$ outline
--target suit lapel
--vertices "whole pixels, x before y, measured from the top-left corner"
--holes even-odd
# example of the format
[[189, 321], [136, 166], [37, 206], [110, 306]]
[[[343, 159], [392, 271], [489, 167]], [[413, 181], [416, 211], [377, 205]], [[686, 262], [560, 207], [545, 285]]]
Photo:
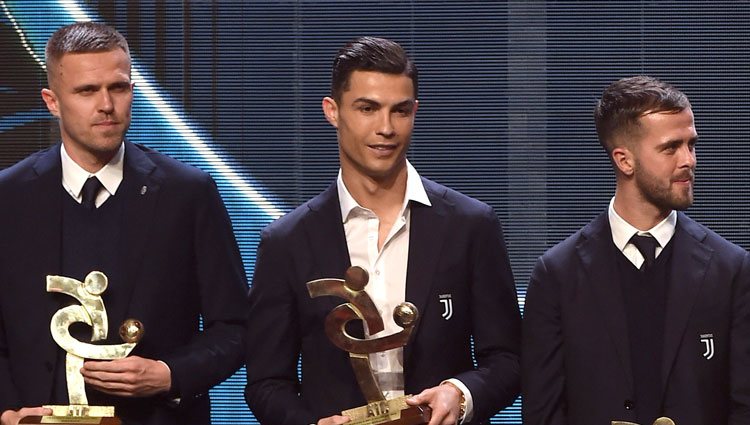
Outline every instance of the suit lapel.
[[[61, 308], [60, 297], [46, 293], [46, 275], [59, 275], [62, 270], [62, 204], [64, 192], [62, 186], [62, 170], [60, 152], [60, 143], [44, 152], [32, 166], [36, 175], [30, 182], [27, 192], [28, 196], [24, 202], [18, 203], [18, 207], [27, 209], [22, 216], [33, 219], [33, 224], [20, 226], [22, 232], [30, 232], [33, 236], [28, 240], [34, 244], [36, 262], [32, 263], [35, 269], [22, 273], [24, 275], [39, 277], [28, 284], [39, 287], [44, 294], [43, 303], [46, 313], [45, 320], [35, 329], [39, 334], [40, 341], [51, 341], [39, 346], [44, 348], [43, 355], [46, 361], [53, 365], [53, 371], [58, 359], [56, 344], [51, 340], [49, 319]], [[51, 390], [52, 380], [45, 380], [39, 384], [47, 386], [39, 389], [40, 394], [49, 394]], [[42, 220], [37, 219], [41, 216]]]
[[126, 288], [124, 302], [113, 303], [112, 307], [107, 306], [111, 317], [127, 317], [127, 313], [133, 293], [141, 279], [139, 275], [142, 269], [141, 265], [146, 248], [146, 243], [150, 233], [161, 182], [157, 172], [157, 167], [147, 156], [144, 152], [130, 142], [125, 142], [125, 164], [121, 186], [117, 190], [116, 196], [122, 197], [123, 204], [120, 249], [125, 280], [121, 285]]
[[586, 239], [578, 246], [578, 253], [583, 265], [587, 279], [585, 281], [592, 291], [601, 310], [601, 315], [610, 336], [610, 340], [614, 345], [619, 359], [630, 388], [633, 389], [632, 369], [626, 315], [622, 295], [622, 291], [617, 273], [612, 272], [617, 268], [615, 255], [616, 249], [613, 244], [607, 214], [605, 213], [599, 216], [587, 226], [582, 233]]
[[[310, 254], [314, 259], [314, 278], [338, 278], [343, 279], [345, 271], [351, 266], [350, 258], [344, 230], [336, 183], [334, 182], [321, 194], [309, 201], [308, 206], [311, 213], [305, 216], [304, 224], [309, 244], [307, 248]], [[342, 303], [342, 300], [334, 297], [325, 297], [325, 305], [331, 309]]]
[[665, 320], [662, 373], [662, 394], [666, 389], [666, 385], [676, 356], [683, 339], [689, 317], [703, 282], [713, 254], [713, 250], [701, 242], [707, 236], [704, 230], [684, 214], [679, 213], [675, 235], [670, 242], [673, 246], [670, 276], [667, 292], [667, 302]]
[[[409, 249], [406, 282], [406, 301], [413, 303], [421, 314], [426, 310], [436, 273], [438, 269], [438, 263], [444, 242], [447, 210], [453, 206], [444, 199], [445, 189], [433, 186], [429, 181], [422, 179], [424, 185], [432, 206], [427, 206], [414, 202], [410, 204], [410, 218]], [[406, 364], [411, 352], [411, 344], [407, 344], [404, 353], [404, 364]], [[420, 328], [421, 321], [418, 321], [416, 327], [413, 331], [412, 340], [416, 339]]]

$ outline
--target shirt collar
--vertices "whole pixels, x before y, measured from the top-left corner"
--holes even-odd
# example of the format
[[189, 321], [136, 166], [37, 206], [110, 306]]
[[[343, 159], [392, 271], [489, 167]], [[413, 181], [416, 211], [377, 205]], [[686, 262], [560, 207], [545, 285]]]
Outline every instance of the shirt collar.
[[114, 195], [123, 179], [124, 159], [124, 155], [125, 147], [123, 142], [116, 154], [104, 167], [94, 174], [88, 172], [70, 158], [63, 144], [61, 146], [61, 159], [63, 179], [63, 183], [76, 198], [80, 198], [82, 188], [86, 180], [92, 176], [96, 176], [112, 197]]
[[[420, 176], [414, 167], [413, 167], [407, 159], [406, 163], [407, 167], [407, 178], [405, 196], [404, 202], [402, 208], [402, 214], [405, 210], [410, 201], [418, 202], [426, 206], [432, 206], [428, 197]], [[343, 222], [347, 221], [352, 211], [358, 208], [363, 209], [352, 196], [346, 187], [343, 181], [342, 174], [340, 168], [337, 179], [337, 189]]]
[[666, 218], [647, 231], [641, 231], [633, 226], [622, 218], [614, 209], [614, 196], [610, 202], [608, 210], [608, 215], [613, 241], [621, 252], [629, 242], [633, 235], [638, 234], [649, 234], [654, 237], [662, 248], [666, 246], [675, 233], [677, 220], [677, 212], [673, 209]]

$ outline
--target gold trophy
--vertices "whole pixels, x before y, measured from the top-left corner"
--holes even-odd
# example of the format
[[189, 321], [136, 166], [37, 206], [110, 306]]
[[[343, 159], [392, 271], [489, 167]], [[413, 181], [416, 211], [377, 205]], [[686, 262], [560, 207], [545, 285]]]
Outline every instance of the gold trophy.
[[[660, 417], [654, 421], [653, 425], [675, 425], [675, 422], [671, 419], [667, 417]], [[611, 425], [639, 425], [634, 423], [622, 421], [613, 421], [612, 420]]]
[[370, 366], [368, 354], [402, 347], [407, 343], [418, 317], [418, 310], [413, 304], [406, 302], [400, 304], [394, 309], [393, 316], [394, 320], [403, 330], [397, 333], [381, 338], [365, 340], [353, 337], [346, 332], [345, 326], [349, 321], [360, 320], [366, 322], [370, 335], [384, 330], [384, 324], [373, 302], [364, 289], [368, 282], [368, 272], [357, 266], [348, 268], [344, 279], [321, 279], [308, 282], [307, 287], [311, 297], [327, 296], [336, 296], [349, 301], [334, 308], [326, 317], [325, 330], [328, 337], [334, 345], [349, 353], [352, 366], [360, 388], [368, 404], [363, 406], [343, 411], [341, 414], [350, 418], [348, 425], [375, 425], [379, 424], [402, 425], [415, 425], [428, 423], [431, 410], [424, 406], [409, 406], [405, 401], [410, 395], [389, 399], [385, 399]]
[[106, 340], [108, 332], [108, 318], [101, 295], [107, 289], [108, 280], [104, 272], [92, 271], [86, 277], [84, 282], [64, 276], [47, 276], [47, 292], [55, 292], [70, 295], [79, 301], [81, 305], [73, 305], [62, 308], [53, 315], [50, 326], [52, 337], [59, 346], [66, 351], [66, 379], [70, 405], [48, 405], [44, 407], [52, 410], [52, 416], [31, 416], [21, 419], [20, 424], [86, 424], [119, 425], [120, 421], [115, 415], [114, 406], [90, 406], [86, 395], [83, 377], [80, 372], [85, 359], [110, 360], [124, 358], [131, 352], [143, 335], [144, 327], [140, 322], [134, 319], [125, 320], [119, 330], [120, 336], [125, 343], [117, 345], [96, 345], [82, 342], [70, 335], [69, 326], [78, 322], [88, 324], [92, 329], [91, 342]]

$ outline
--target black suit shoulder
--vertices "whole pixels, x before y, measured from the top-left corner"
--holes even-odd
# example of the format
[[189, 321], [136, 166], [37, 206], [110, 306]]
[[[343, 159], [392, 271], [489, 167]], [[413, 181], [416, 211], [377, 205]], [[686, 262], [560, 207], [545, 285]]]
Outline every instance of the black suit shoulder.
[[204, 184], [214, 179], [206, 172], [197, 167], [182, 162], [167, 155], [146, 146], [138, 144], [126, 142], [139, 152], [130, 151], [131, 155], [141, 153], [156, 166], [157, 176], [166, 181], [173, 181], [179, 184], [193, 183], [196, 184]]
[[704, 225], [694, 220], [683, 213], [678, 213], [678, 228], [682, 228], [692, 237], [715, 251], [720, 253], [719, 259], [733, 262], [741, 259], [748, 253], [743, 248], [729, 241]]
[[494, 210], [487, 204], [453, 189], [425, 178], [421, 178], [430, 199], [443, 201], [453, 207], [452, 211], [456, 216], [469, 218], [472, 217], [491, 216], [495, 216]]
[[37, 174], [33, 172], [34, 166], [40, 159], [45, 157], [48, 155], [54, 155], [56, 151], [59, 158], [59, 145], [56, 145], [36, 152], [28, 156], [22, 160], [0, 171], [0, 191], [10, 184], [15, 185], [34, 177]]
[[[313, 205], [320, 201], [327, 191], [307, 201], [280, 217], [276, 219], [265, 227], [261, 232], [262, 238], [284, 239], [297, 234], [301, 231], [301, 227], [305, 219], [313, 210]], [[337, 197], [336, 199], [336, 206], [338, 204]]]

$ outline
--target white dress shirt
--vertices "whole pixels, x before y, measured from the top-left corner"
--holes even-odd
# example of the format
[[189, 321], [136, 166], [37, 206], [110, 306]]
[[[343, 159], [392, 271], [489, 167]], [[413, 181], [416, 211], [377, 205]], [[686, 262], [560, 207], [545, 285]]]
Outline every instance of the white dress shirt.
[[630, 240], [635, 234], [642, 235], [649, 235], [655, 238], [659, 245], [655, 251], [655, 259], [659, 256], [663, 249], [674, 235], [677, 221], [677, 213], [673, 209], [666, 218], [650, 229], [645, 231], [639, 230], [623, 219], [614, 209], [614, 196], [610, 202], [608, 210], [608, 215], [613, 241], [616, 246], [636, 268], [640, 268], [645, 259], [641, 253], [637, 248]]
[[97, 172], [93, 174], [87, 171], [70, 158], [63, 144], [60, 150], [61, 154], [62, 174], [62, 183], [63, 187], [76, 202], [82, 203], [82, 196], [81, 192], [84, 184], [89, 177], [96, 176], [102, 184], [104, 190], [99, 191], [95, 200], [95, 207], [98, 208], [111, 196], [115, 194], [123, 179], [124, 153], [125, 147], [123, 142], [118, 151], [110, 161], [102, 168]]
[[[407, 161], [407, 178], [405, 198], [398, 216], [383, 243], [382, 249], [378, 250], [379, 219], [374, 212], [359, 205], [346, 188], [340, 170], [337, 181], [337, 187], [346, 239], [349, 251], [351, 265], [361, 267], [369, 273], [369, 280], [366, 290], [377, 308], [384, 322], [384, 331], [370, 335], [365, 325], [366, 339], [378, 338], [396, 333], [402, 330], [393, 320], [392, 316], [395, 306], [405, 301], [409, 243], [410, 215], [410, 202], [417, 202], [426, 206], [432, 206], [419, 175], [412, 165]], [[403, 348], [398, 348], [369, 355], [371, 367], [386, 398], [392, 398], [404, 395], [403, 363]], [[470, 392], [466, 386], [456, 379], [448, 379], [463, 392], [467, 402], [466, 412], [463, 419], [470, 419], [473, 405]]]

